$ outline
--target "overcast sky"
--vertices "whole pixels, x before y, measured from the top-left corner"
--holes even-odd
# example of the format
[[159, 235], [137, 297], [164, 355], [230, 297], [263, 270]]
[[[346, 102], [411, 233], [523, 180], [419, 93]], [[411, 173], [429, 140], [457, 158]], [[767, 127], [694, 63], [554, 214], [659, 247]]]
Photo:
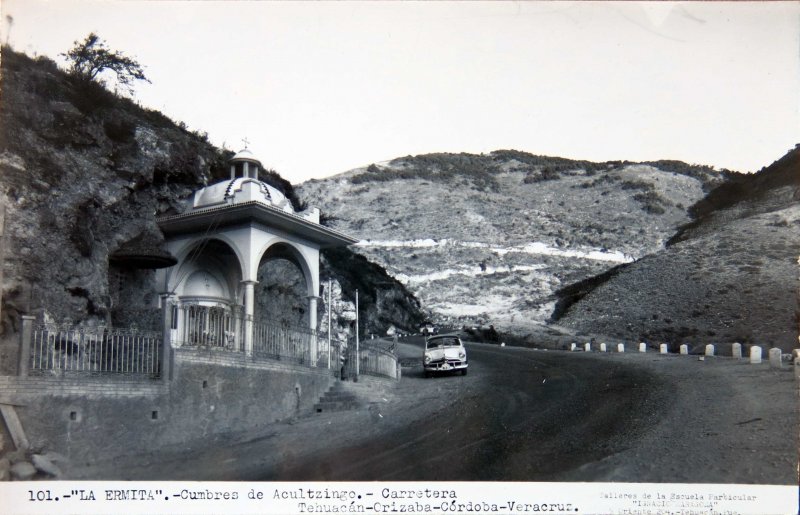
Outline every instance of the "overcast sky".
[[482, 152], [512, 148], [540, 154], [595, 160], [675, 159], [743, 171], [755, 171], [778, 158], [800, 141], [800, 2], [717, 3], [459, 2], [279, 2], [2, 0], [3, 40], [23, 52], [55, 58], [94, 30], [112, 47], [140, 60], [152, 82], [135, 88], [138, 101], [207, 134], [213, 143], [238, 151], [247, 137], [251, 151], [293, 183], [411, 154], [434, 152]]

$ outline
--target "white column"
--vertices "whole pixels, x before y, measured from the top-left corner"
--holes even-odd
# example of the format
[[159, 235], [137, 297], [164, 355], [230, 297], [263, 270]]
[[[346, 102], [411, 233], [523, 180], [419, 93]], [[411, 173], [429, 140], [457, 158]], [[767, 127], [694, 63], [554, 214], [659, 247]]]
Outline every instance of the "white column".
[[244, 330], [244, 346], [245, 354], [249, 356], [253, 354], [253, 328], [254, 306], [254, 287], [257, 283], [257, 281], [246, 280], [241, 282], [244, 287], [244, 315], [245, 319]]
[[318, 351], [317, 332], [317, 303], [320, 297], [316, 296], [308, 296], [309, 308], [309, 327], [312, 333], [310, 340], [310, 362], [311, 366], [317, 366]]

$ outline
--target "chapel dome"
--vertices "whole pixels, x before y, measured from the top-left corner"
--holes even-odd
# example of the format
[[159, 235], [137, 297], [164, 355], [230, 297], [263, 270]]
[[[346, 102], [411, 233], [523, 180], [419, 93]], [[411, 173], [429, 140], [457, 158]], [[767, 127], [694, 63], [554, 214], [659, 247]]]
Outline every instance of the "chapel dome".
[[291, 203], [281, 191], [259, 179], [259, 174], [263, 169], [261, 162], [251, 151], [246, 148], [241, 150], [230, 159], [230, 179], [218, 182], [196, 191], [193, 198], [191, 209], [202, 209], [224, 205], [231, 205], [249, 202], [256, 202], [268, 205], [293, 214], [294, 210]]
[[261, 162], [249, 149], [245, 148], [236, 153], [231, 159], [231, 162], [243, 161], [247, 161], [256, 163], [261, 164]]

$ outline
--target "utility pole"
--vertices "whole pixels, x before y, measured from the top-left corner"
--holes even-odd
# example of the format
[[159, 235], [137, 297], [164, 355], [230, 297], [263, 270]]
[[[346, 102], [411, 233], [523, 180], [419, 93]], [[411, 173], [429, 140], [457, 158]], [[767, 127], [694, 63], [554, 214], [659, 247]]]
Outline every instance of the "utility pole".
[[5, 232], [5, 221], [6, 205], [2, 204], [0, 207], [0, 320], [2, 320], [2, 302], [3, 282], [4, 276], [3, 276], [5, 260], [5, 249], [6, 245]]
[[331, 366], [332, 338], [332, 294], [331, 290], [332, 286], [332, 282], [330, 278], [328, 281], [327, 309], [328, 319], [328, 369], [330, 370]]
[[360, 377], [359, 376], [360, 361], [359, 344], [359, 310], [358, 291], [356, 288], [355, 293], [355, 299], [356, 321], [356, 331], [355, 335], [356, 345], [356, 378]]

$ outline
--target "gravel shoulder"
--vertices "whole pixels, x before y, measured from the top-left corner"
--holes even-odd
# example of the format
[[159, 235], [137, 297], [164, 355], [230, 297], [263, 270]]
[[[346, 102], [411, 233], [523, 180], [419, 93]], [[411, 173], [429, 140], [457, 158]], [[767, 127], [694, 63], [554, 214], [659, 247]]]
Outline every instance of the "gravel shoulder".
[[589, 463], [565, 475], [565, 480], [590, 481], [663, 482], [773, 484], [798, 485], [799, 420], [798, 412], [798, 386], [790, 364], [781, 369], [771, 369], [768, 363], [753, 365], [746, 360], [736, 360], [732, 358], [687, 356], [627, 353], [598, 356], [598, 359], [628, 363], [666, 379], [672, 402], [657, 414], [658, 424], [628, 449], [593, 463]]
[[544, 351], [470, 343], [471, 369], [468, 376], [422, 378], [419, 345], [400, 343], [399, 354], [408, 366], [400, 383], [365, 381], [369, 398], [362, 409], [336, 413], [316, 413], [272, 425], [259, 434], [237, 435], [225, 441], [94, 464], [70, 471], [70, 479], [273, 480], [477, 480], [669, 482], [712, 483], [797, 484], [798, 442], [798, 389], [790, 366], [780, 370], [731, 359], [651, 354]]

